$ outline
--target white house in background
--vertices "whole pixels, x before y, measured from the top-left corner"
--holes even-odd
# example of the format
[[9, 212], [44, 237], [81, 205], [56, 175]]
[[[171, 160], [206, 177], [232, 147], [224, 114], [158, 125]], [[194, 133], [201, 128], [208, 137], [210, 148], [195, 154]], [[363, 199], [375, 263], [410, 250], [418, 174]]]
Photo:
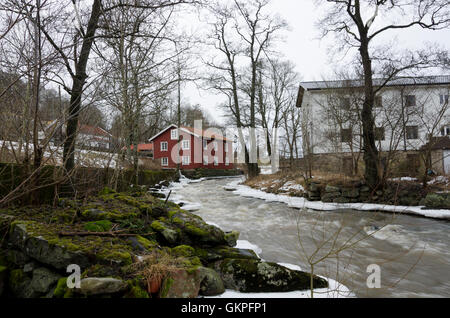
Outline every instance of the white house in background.
[[113, 136], [107, 131], [97, 126], [92, 126], [81, 124], [79, 124], [78, 132], [76, 142], [78, 146], [89, 148], [94, 148], [100, 150], [110, 150]]
[[[388, 82], [385, 87], [379, 90], [376, 95], [376, 102], [374, 106], [375, 130], [376, 143], [381, 151], [397, 150], [410, 151], [418, 150], [430, 140], [430, 135], [437, 137], [450, 135], [450, 108], [449, 104], [450, 86], [450, 75], [437, 76], [396, 78]], [[363, 89], [364, 82], [360, 80], [347, 80], [343, 81], [326, 81], [302, 82], [300, 87], [297, 106], [302, 108], [303, 122], [304, 154], [329, 154], [357, 152], [361, 151], [362, 145], [362, 129], [359, 119], [362, 107], [364, 94]], [[385, 82], [381, 79], [374, 79], [375, 89]]]

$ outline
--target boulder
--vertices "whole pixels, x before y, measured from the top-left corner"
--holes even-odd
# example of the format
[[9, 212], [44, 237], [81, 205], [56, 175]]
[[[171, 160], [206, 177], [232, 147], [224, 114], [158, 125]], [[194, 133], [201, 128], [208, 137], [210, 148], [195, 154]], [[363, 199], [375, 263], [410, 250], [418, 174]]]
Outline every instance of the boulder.
[[322, 196], [321, 200], [324, 202], [329, 203], [333, 202], [333, 201], [341, 196], [342, 195], [338, 192], [329, 192], [331, 193], [326, 193]]
[[20, 269], [15, 269], [10, 272], [9, 279], [9, 288], [13, 295], [18, 298], [36, 298], [40, 296], [40, 293], [36, 292], [31, 286], [31, 278], [27, 275]]
[[53, 272], [46, 268], [41, 267], [39, 268], [38, 268], [33, 271], [33, 276], [30, 285], [33, 290], [39, 293], [48, 293], [51, 289], [52, 286], [56, 284], [61, 277], [61, 276]]
[[35, 232], [39, 226], [36, 222], [25, 222], [27, 223], [19, 223], [13, 224], [9, 239], [11, 243], [29, 256], [44, 264], [52, 266], [55, 268], [65, 270], [69, 264], [77, 264], [82, 267], [86, 267], [90, 263], [87, 256], [78, 251], [68, 251], [65, 247], [50, 243], [43, 237]]
[[358, 188], [343, 188], [342, 191], [342, 195], [347, 198], [354, 199], [358, 198], [360, 193]]
[[[218, 262], [214, 265], [215, 269], [219, 272], [226, 288], [236, 290], [242, 292], [287, 292], [299, 290], [306, 290], [310, 288], [310, 281], [311, 275], [304, 272], [291, 270], [287, 268], [274, 263], [264, 262], [260, 260], [242, 259], [228, 259]], [[313, 282], [314, 288], [323, 288], [328, 287], [327, 281], [314, 275]]]
[[197, 270], [200, 278], [200, 295], [205, 296], [215, 296], [223, 294], [225, 291], [225, 287], [223, 282], [219, 274], [214, 270], [209, 268], [202, 267]]
[[74, 292], [83, 294], [87, 296], [90, 295], [99, 295], [114, 294], [119, 293], [125, 291], [128, 287], [127, 283], [121, 280], [112, 278], [86, 278], [81, 280], [80, 285], [80, 289], [74, 289]]
[[162, 298], [197, 298], [199, 294], [201, 282], [199, 278], [196, 270], [187, 270], [182, 269], [172, 272], [166, 276], [162, 283], [159, 296]]
[[325, 192], [328, 193], [340, 193], [341, 191], [342, 190], [338, 187], [334, 187], [334, 186], [327, 185], [325, 189]]
[[191, 269], [182, 269], [169, 273], [162, 283], [160, 293], [160, 298], [196, 298], [200, 295], [207, 296], [214, 296], [222, 294], [225, 292], [225, 286], [219, 274], [211, 268], [198, 267]]
[[232, 248], [227, 246], [220, 246], [222, 247], [208, 248], [195, 248], [195, 255], [201, 259], [203, 263], [208, 263], [206, 264], [212, 263], [229, 258], [238, 259], [259, 259], [255, 252], [252, 250]]
[[237, 240], [239, 239], [240, 233], [236, 231], [232, 231], [230, 232], [226, 232], [224, 237], [229, 246], [233, 247], [237, 245]]

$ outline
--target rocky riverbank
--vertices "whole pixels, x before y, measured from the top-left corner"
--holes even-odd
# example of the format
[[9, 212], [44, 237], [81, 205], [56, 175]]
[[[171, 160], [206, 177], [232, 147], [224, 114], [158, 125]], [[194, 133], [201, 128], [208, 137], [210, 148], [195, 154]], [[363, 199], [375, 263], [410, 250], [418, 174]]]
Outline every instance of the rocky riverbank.
[[[253, 251], [235, 248], [239, 233], [234, 232], [226, 233], [214, 226], [206, 224], [200, 217], [183, 210], [179, 206], [145, 192], [117, 193], [109, 189], [105, 189], [97, 195], [83, 200], [60, 199], [56, 207], [49, 206], [0, 209], [0, 297], [34, 298], [38, 297], [53, 298], [117, 297], [136, 298], [179, 298], [220, 295], [227, 289], [245, 292], [282, 292], [310, 289], [311, 277], [308, 273], [292, 270], [273, 263], [262, 262]], [[67, 269], [72, 265], [79, 265], [81, 277], [80, 288], [68, 288], [68, 281], [72, 279]], [[328, 281], [313, 276], [314, 288], [328, 287]]]

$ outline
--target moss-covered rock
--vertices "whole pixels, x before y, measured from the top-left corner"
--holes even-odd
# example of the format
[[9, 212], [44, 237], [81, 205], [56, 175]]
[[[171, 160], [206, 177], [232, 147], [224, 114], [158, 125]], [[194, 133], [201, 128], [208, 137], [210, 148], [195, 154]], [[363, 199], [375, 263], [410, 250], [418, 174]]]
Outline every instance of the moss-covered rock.
[[87, 268], [94, 260], [100, 263], [123, 266], [121, 265], [131, 264], [133, 249], [129, 243], [118, 238], [110, 238], [93, 236], [89, 237], [72, 236], [70, 237], [61, 237], [57, 234], [64, 229], [64, 226], [50, 225], [40, 223], [32, 221], [16, 221], [11, 225], [10, 240], [11, 244], [22, 251], [26, 252], [27, 256], [33, 258], [41, 263], [49, 265], [55, 268], [65, 270], [69, 264], [77, 264], [83, 268]]
[[75, 289], [74, 292], [82, 294], [86, 296], [95, 295], [103, 295], [114, 294], [118, 293], [123, 292], [128, 288], [128, 284], [122, 280], [111, 278], [86, 278], [81, 280], [79, 289]]
[[203, 263], [207, 264], [215, 262], [229, 258], [236, 259], [252, 259], [256, 260], [259, 259], [255, 252], [251, 250], [233, 248], [226, 246], [221, 246], [213, 248], [195, 248], [195, 255], [201, 259]]
[[215, 296], [223, 294], [225, 291], [225, 286], [219, 274], [214, 270], [210, 268], [200, 267], [197, 272], [200, 278], [200, 295], [205, 296]]
[[[260, 260], [242, 259], [227, 259], [216, 263], [214, 267], [220, 274], [226, 288], [236, 290], [242, 292], [287, 292], [299, 290], [306, 290], [310, 288], [310, 281], [311, 275], [307, 273], [299, 271], [294, 271], [274, 263], [264, 262]], [[323, 288], [328, 287], [328, 281], [316, 276], [313, 278], [314, 288]]]
[[144, 299], [146, 298], [150, 298], [149, 294], [148, 293], [144, 288], [140, 282], [139, 280], [130, 280], [128, 281], [127, 282], [128, 286], [128, 290], [124, 296], [124, 298], [140, 298]]
[[233, 247], [235, 247], [237, 244], [237, 240], [239, 239], [240, 233], [236, 231], [232, 231], [230, 232], [226, 232], [224, 236], [225, 239], [228, 244], [228, 246]]
[[61, 277], [61, 276], [53, 272], [46, 268], [41, 267], [34, 270], [32, 280], [30, 284], [31, 288], [38, 293], [46, 294], [47, 293], [51, 290]]
[[5, 289], [6, 284], [7, 286], [8, 273], [8, 269], [6, 266], [0, 265], [0, 297], [1, 297]]
[[98, 221], [88, 222], [84, 224], [84, 230], [91, 232], [104, 232], [108, 231], [112, 228], [113, 224], [111, 221], [107, 220], [102, 220]]
[[40, 296], [40, 294], [31, 288], [30, 283], [31, 285], [31, 278], [24, 273], [22, 269], [15, 269], [10, 272], [9, 279], [9, 289], [13, 294], [15, 296], [19, 298], [35, 298]]
[[53, 292], [53, 297], [56, 298], [70, 298], [71, 292], [67, 286], [67, 277], [63, 277], [59, 279], [55, 288]]
[[180, 270], [172, 272], [163, 280], [161, 287], [160, 294], [159, 293], [160, 298], [197, 298], [199, 294], [201, 281], [198, 276], [197, 271], [191, 271], [180, 269]]

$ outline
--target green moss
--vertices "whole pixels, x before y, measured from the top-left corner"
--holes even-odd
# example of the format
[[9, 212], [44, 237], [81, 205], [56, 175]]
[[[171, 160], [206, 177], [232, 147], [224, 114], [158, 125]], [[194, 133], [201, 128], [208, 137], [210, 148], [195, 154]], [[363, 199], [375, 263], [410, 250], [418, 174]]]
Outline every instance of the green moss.
[[84, 224], [84, 228], [86, 231], [93, 232], [104, 232], [108, 231], [112, 228], [113, 224], [111, 221], [107, 220], [99, 220], [101, 221], [97, 221], [89, 222]]
[[10, 272], [9, 279], [9, 285], [10, 285], [12, 289], [16, 289], [17, 287], [21, 285], [21, 284], [26, 278], [26, 276], [22, 269], [15, 269]]
[[161, 288], [160, 293], [160, 297], [162, 298], [166, 298], [170, 289], [174, 282], [174, 279], [173, 279], [169, 277], [165, 279], [162, 287]]
[[153, 223], [152, 221], [151, 228], [155, 230], [156, 231], [161, 232], [166, 228], [158, 221], [154, 221]]
[[141, 283], [140, 285], [139, 280], [135, 279], [137, 280], [131, 280], [127, 281], [128, 287], [129, 285], [129, 290], [124, 296], [124, 298], [150, 298], [148, 292], [142, 288]]
[[185, 226], [185, 229], [187, 233], [198, 237], [205, 237], [209, 235], [209, 232], [196, 226], [191, 223], [187, 223]]
[[68, 291], [67, 282], [67, 278], [65, 277], [58, 279], [57, 285], [54, 291], [53, 296], [56, 298], [63, 298], [67, 291]]
[[191, 257], [195, 256], [195, 250], [193, 247], [185, 245], [181, 245], [174, 248], [172, 248], [172, 254], [176, 256], [187, 257]]
[[179, 218], [176, 217], [172, 219], [172, 223], [178, 225], [184, 225], [184, 221]]
[[143, 237], [138, 235], [136, 238], [140, 244], [144, 246], [146, 249], [151, 250], [157, 246], [159, 244], [155, 241], [151, 241]]
[[99, 194], [100, 195], [105, 195], [118, 193], [116, 191], [108, 187], [106, 187], [100, 191]]
[[119, 238], [107, 238], [95, 236], [85, 237], [60, 237], [57, 233], [64, 229], [64, 227], [60, 225], [49, 225], [31, 221], [18, 221], [11, 224], [12, 229], [19, 224], [25, 225], [27, 234], [35, 237], [40, 236], [44, 239], [51, 245], [61, 246], [69, 251], [84, 253], [92, 256], [100, 260], [108, 263], [113, 262], [121, 264], [130, 264], [132, 260], [131, 254], [132, 248], [127, 241], [122, 240]]
[[132, 259], [131, 255], [128, 251], [124, 251], [116, 250], [112, 246], [112, 251], [107, 251], [102, 253], [98, 255], [99, 258], [103, 260], [115, 262], [119, 262], [123, 265], [128, 265], [132, 263]]

